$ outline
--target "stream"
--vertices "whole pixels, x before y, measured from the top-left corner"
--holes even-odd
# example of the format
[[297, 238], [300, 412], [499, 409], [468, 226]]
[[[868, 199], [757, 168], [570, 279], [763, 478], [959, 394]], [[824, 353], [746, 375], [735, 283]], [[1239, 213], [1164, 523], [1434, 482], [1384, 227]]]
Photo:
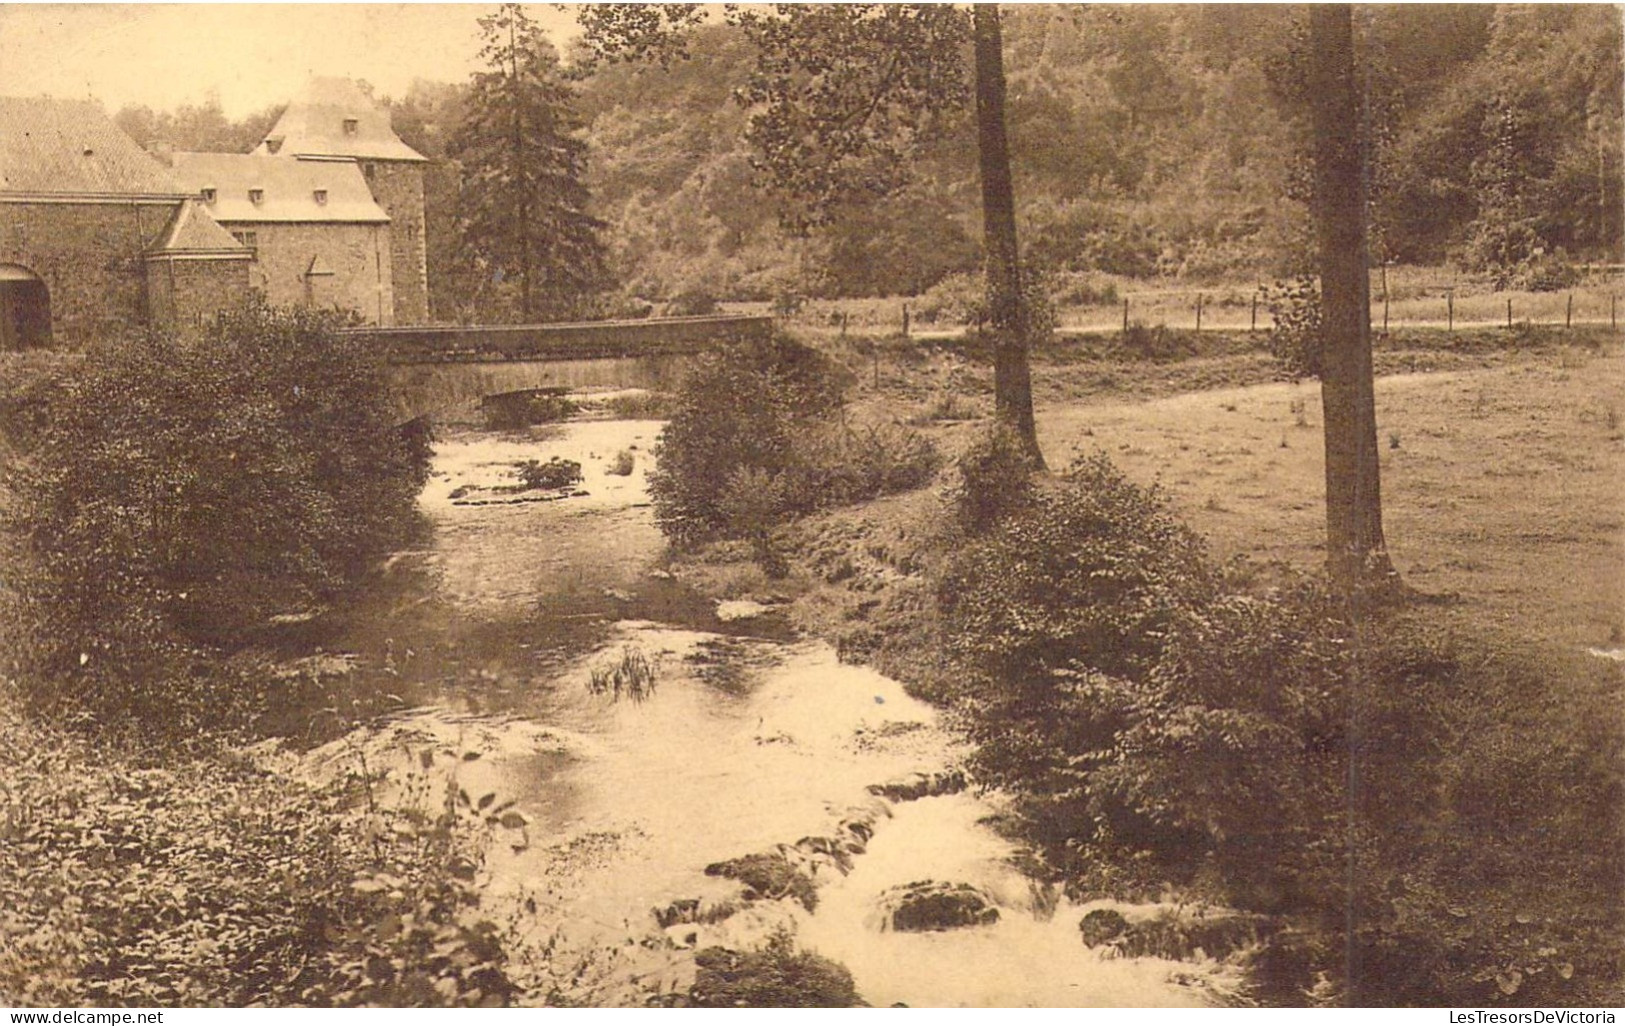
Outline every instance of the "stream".
[[[449, 785], [523, 812], [524, 824], [493, 829], [485, 866], [483, 913], [510, 925], [541, 1001], [548, 988], [594, 1005], [642, 1005], [654, 994], [684, 991], [694, 981], [694, 951], [711, 945], [750, 950], [778, 932], [850, 969], [863, 999], [876, 1006], [1201, 1006], [1234, 991], [1236, 969], [1213, 962], [1111, 957], [1079, 940], [1081, 910], [1017, 871], [1014, 846], [984, 824], [997, 805], [974, 791], [944, 787], [912, 800], [872, 793], [871, 784], [940, 779], [962, 753], [933, 710], [872, 669], [841, 664], [829, 644], [797, 638], [770, 607], [712, 603], [657, 569], [665, 546], [650, 509], [645, 480], [660, 422], [580, 419], [515, 435], [462, 430], [439, 441], [421, 505], [434, 530], [425, 548], [396, 556], [384, 586], [351, 610], [307, 672], [336, 680], [342, 699], [323, 709], [290, 709], [278, 758], [310, 779], [354, 771], [359, 761], [382, 779], [380, 801], [437, 803]], [[926, 933], [889, 929], [887, 897], [917, 880], [969, 885], [998, 911], [996, 921]], [[816, 897], [751, 893], [740, 882], [704, 872], [712, 863], [770, 851], [786, 853], [814, 880]], [[515, 464], [555, 457], [580, 461], [584, 480], [562, 495], [512, 491]], [[629, 661], [647, 664], [655, 682], [649, 694], [594, 693], [588, 685]], [[616, 455], [633, 455], [630, 474], [613, 473]]]

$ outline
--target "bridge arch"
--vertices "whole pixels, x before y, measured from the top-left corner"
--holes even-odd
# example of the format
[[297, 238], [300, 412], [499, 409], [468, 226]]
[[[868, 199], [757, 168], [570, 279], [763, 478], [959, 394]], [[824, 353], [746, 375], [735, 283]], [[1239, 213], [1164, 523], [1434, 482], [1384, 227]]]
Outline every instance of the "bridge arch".
[[14, 351], [49, 347], [52, 335], [52, 321], [49, 290], [45, 282], [36, 274], [21, 265], [0, 263], [0, 351]]

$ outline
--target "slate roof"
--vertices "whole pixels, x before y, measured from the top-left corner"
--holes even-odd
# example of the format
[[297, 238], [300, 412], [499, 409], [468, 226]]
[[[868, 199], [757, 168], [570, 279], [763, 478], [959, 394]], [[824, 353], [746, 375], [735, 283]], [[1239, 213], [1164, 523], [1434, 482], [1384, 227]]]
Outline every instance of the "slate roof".
[[95, 102], [47, 98], [0, 97], [0, 193], [45, 194], [55, 196], [92, 195], [96, 196], [125, 195], [180, 196], [184, 194], [161, 165], [118, 128]]
[[[353, 160], [303, 160], [288, 156], [174, 152], [172, 174], [184, 189], [200, 197], [207, 188], [215, 191], [214, 202], [204, 202], [205, 209], [217, 221], [229, 223], [298, 222], [387, 223], [390, 217], [375, 201], [359, 167]], [[261, 201], [256, 204], [250, 197], [251, 190], [261, 191]], [[325, 191], [325, 202], [317, 201], [317, 191]]]
[[[276, 124], [254, 152], [262, 155], [336, 156], [405, 161], [426, 161], [424, 157], [401, 141], [392, 128], [388, 112], [373, 102], [354, 81], [346, 78], [320, 77], [312, 79], [299, 96], [292, 101]], [[344, 130], [347, 119], [355, 122], [354, 133]]]
[[161, 239], [148, 253], [149, 258], [166, 257], [183, 258], [192, 257], [227, 257], [250, 259], [253, 253], [210, 217], [198, 200], [187, 200], [180, 205]]

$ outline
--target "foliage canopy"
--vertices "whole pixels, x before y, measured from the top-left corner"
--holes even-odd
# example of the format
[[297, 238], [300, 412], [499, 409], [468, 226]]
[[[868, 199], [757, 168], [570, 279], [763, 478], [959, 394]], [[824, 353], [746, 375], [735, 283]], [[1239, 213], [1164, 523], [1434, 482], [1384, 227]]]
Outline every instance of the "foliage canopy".
[[588, 213], [589, 197], [584, 181], [588, 147], [573, 109], [574, 92], [564, 79], [556, 51], [520, 4], [504, 4], [495, 14], [479, 19], [483, 40], [480, 57], [488, 69], [474, 74], [464, 108], [464, 118], [447, 149], [463, 169], [458, 235], [466, 259], [475, 269], [476, 290], [523, 320], [566, 317], [579, 311], [584, 300], [606, 285], [603, 222]]

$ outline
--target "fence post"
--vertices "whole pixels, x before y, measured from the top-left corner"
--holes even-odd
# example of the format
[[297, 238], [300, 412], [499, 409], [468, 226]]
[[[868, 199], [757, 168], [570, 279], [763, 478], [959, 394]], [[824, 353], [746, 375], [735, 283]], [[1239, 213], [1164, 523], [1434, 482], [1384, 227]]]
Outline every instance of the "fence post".
[[1617, 330], [1617, 322], [1616, 309], [1617, 295], [1610, 295], [1610, 314], [1611, 330]]
[[1383, 304], [1383, 334], [1387, 335], [1389, 328], [1389, 312], [1390, 298], [1386, 274], [1388, 261], [1384, 260], [1381, 265], [1381, 280]]
[[1123, 300], [1123, 314], [1122, 329], [1125, 336], [1129, 329], [1129, 308], [1130, 302], [1126, 294]]
[[1513, 325], [1512, 304], [1511, 296], [1507, 298], [1507, 328], [1511, 329]]
[[902, 337], [905, 339], [909, 338], [910, 328], [910, 316], [908, 306], [905, 302], [902, 307]]
[[1569, 330], [1572, 326], [1572, 318], [1574, 297], [1572, 292], [1568, 295], [1565, 322], [1565, 328]]
[[1252, 298], [1251, 307], [1251, 316], [1250, 331], [1256, 331], [1257, 326], [1258, 295], [1256, 291]]
[[1453, 289], [1447, 292], [1447, 331], [1453, 332]]
[[1199, 333], [1201, 329], [1203, 305], [1203, 297], [1201, 293], [1198, 293], [1196, 305], [1196, 326], [1195, 330]]
[[848, 328], [848, 313], [843, 310], [840, 314], [840, 338], [846, 339]]

